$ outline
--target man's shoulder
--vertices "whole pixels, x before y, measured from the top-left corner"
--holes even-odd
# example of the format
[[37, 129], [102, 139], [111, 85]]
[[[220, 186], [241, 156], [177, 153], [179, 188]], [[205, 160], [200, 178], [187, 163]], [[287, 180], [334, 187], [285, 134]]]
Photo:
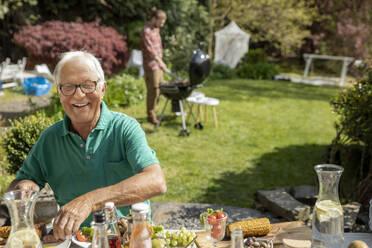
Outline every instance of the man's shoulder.
[[42, 132], [36, 143], [39, 146], [50, 146], [51, 143], [49, 142], [53, 142], [53, 143], [57, 140], [59, 140], [55, 138], [63, 135], [63, 121], [61, 120], [50, 126], [44, 130]]
[[139, 125], [138, 121], [134, 118], [123, 113], [119, 112], [111, 111], [111, 112], [113, 116], [112, 121], [114, 125], [118, 125], [117, 124], [120, 126], [123, 125], [126, 127], [127, 127], [135, 125]]
[[63, 120], [60, 120], [58, 121], [44, 130], [41, 137], [44, 136], [44, 137], [50, 135], [62, 135], [63, 129]]
[[153, 34], [153, 32], [154, 32], [158, 29], [153, 28], [152, 29], [150, 25], [148, 25], [144, 26], [144, 28], [142, 29], [142, 33], [149, 34]]

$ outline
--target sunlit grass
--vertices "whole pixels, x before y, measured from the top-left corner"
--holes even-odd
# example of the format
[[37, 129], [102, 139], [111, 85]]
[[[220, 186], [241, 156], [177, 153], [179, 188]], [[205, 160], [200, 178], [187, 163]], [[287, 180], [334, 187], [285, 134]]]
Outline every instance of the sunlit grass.
[[[168, 119], [157, 131], [152, 126], [145, 122], [145, 111], [144, 104], [122, 111], [139, 119], [147, 133], [148, 142], [156, 152], [167, 178], [168, 191], [165, 195], [152, 199], [158, 201], [197, 202], [220, 203], [239, 206], [250, 206], [253, 201], [254, 193], [258, 190], [288, 185], [315, 184], [315, 174], [313, 170], [314, 165], [321, 162], [323, 153], [335, 135], [334, 123], [335, 117], [331, 112], [329, 100], [341, 90], [337, 88], [317, 87], [299, 84], [271, 81], [231, 80], [209, 81], [201, 90], [208, 96], [220, 99], [220, 104], [217, 108], [219, 125], [218, 129], [214, 128], [211, 114], [203, 130], [194, 130], [192, 121], [188, 127], [191, 132], [190, 137], [178, 137], [181, 127], [181, 119], [177, 117], [171, 118], [170, 107], [166, 112]], [[165, 102], [164, 97], [159, 106], [161, 110]]]

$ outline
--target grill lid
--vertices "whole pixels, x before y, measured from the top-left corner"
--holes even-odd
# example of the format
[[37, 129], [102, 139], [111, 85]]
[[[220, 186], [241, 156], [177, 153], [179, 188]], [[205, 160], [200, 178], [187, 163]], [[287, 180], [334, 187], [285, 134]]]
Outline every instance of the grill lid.
[[210, 72], [211, 68], [211, 64], [210, 60], [209, 55], [205, 53], [205, 52], [198, 48], [198, 49], [194, 50], [191, 59], [189, 67], [189, 75], [190, 83], [193, 85], [197, 85], [203, 83], [203, 82], [208, 76]]

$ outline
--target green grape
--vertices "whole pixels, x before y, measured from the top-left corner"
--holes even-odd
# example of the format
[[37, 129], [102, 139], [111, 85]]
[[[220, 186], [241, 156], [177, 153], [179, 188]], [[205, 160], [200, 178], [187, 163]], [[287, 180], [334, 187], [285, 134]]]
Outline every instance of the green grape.
[[193, 237], [192, 236], [188, 236], [187, 238], [187, 242], [191, 242], [193, 239]]
[[171, 246], [175, 247], [179, 244], [178, 243], [176, 239], [172, 239], [171, 244]]

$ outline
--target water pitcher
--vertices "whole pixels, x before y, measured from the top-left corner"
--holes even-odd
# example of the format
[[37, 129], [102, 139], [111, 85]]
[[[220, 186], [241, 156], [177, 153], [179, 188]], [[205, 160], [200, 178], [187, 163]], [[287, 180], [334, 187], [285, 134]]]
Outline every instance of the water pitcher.
[[316, 165], [315, 170], [317, 174], [319, 183], [319, 192], [317, 200], [314, 207], [312, 221], [312, 248], [342, 248], [344, 244], [344, 221], [343, 210], [339, 200], [338, 189], [339, 181], [344, 168], [336, 165], [326, 164], [321, 165]]
[[33, 218], [34, 214], [34, 209], [37, 197], [39, 196], [39, 192], [35, 191], [24, 191], [17, 190], [11, 191], [3, 195], [3, 199], [7, 206], [10, 214], [11, 220], [11, 231], [6, 244], [6, 248], [41, 248], [41, 242], [39, 237], [34, 226]]

